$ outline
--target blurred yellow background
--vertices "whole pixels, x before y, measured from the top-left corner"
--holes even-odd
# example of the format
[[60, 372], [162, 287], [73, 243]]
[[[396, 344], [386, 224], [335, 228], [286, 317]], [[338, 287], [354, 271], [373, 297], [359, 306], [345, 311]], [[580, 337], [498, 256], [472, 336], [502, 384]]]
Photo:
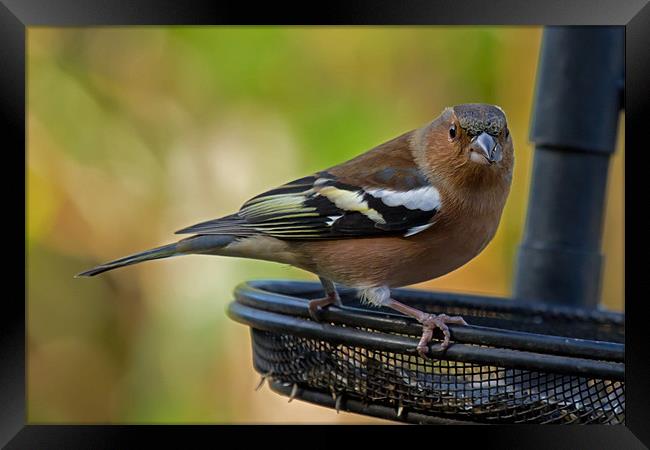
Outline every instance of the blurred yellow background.
[[[224, 313], [234, 287], [244, 280], [264, 278], [315, 279], [310, 273], [272, 263], [215, 257], [193, 256], [151, 262], [88, 279], [73, 279], [73, 275], [96, 264], [172, 241], [176, 229], [233, 212], [247, 199], [268, 188], [333, 165], [433, 119], [446, 106], [467, 102], [495, 103], [505, 109], [517, 152], [512, 191], [496, 238], [479, 257], [454, 273], [416, 287], [509, 296], [516, 253], [524, 225], [532, 156], [528, 135], [541, 33], [539, 27], [215, 27], [28, 28], [27, 246], [28, 250], [28, 420], [32, 423], [379, 423], [383, 421], [342, 413], [297, 401], [291, 403], [266, 388], [254, 392], [258, 377], [252, 368], [249, 329], [228, 319]], [[605, 227], [603, 304], [612, 310], [623, 311], [623, 118], [618, 148], [611, 167]]]

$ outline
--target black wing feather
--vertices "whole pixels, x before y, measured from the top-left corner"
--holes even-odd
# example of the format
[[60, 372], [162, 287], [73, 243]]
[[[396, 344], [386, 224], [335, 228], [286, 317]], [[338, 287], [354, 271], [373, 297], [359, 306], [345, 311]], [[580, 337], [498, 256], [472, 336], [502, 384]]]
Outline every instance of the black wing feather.
[[[371, 195], [362, 187], [340, 182], [334, 177], [326, 172], [321, 172], [312, 176], [302, 178], [263, 193], [247, 201], [237, 213], [218, 219], [206, 221], [177, 231], [176, 234], [230, 234], [244, 236], [264, 234], [286, 240], [300, 240], [353, 238], [395, 234], [402, 235], [407, 234], [411, 228], [429, 224], [438, 210], [409, 209], [404, 206], [389, 206], [380, 199]], [[428, 185], [424, 177], [416, 177], [409, 173], [414, 189]], [[346, 198], [348, 203], [336, 201], [342, 197]]]

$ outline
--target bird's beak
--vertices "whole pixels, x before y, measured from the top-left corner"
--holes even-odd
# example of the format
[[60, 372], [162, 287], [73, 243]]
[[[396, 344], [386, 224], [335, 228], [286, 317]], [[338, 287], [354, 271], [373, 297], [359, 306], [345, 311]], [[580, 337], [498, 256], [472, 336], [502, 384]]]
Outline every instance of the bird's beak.
[[485, 132], [473, 138], [470, 144], [470, 149], [475, 152], [484, 157], [490, 164], [498, 162], [502, 159], [502, 151], [501, 147], [492, 136]]

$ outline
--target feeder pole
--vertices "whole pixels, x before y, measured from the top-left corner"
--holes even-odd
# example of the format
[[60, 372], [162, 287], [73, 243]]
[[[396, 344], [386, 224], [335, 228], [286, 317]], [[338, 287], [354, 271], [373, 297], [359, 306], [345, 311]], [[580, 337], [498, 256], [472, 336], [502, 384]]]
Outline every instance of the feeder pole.
[[606, 185], [610, 156], [614, 152], [619, 112], [622, 108], [624, 41], [624, 27], [547, 27], [544, 32], [538, 72], [531, 138], [535, 145], [532, 179], [524, 236], [519, 251], [513, 292], [516, 299], [526, 302], [534, 301], [571, 306], [594, 308], [599, 304], [602, 262], [601, 247]]

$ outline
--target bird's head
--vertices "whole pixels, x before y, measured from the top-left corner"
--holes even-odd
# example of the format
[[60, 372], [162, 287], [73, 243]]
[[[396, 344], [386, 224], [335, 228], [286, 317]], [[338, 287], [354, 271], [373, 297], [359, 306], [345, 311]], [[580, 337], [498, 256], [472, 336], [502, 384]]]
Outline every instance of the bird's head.
[[435, 178], [442, 177], [447, 181], [465, 184], [470, 183], [487, 183], [491, 180], [498, 181], [499, 178], [505, 178], [509, 180], [514, 161], [513, 146], [505, 115], [502, 109], [496, 106], [487, 104], [462, 104], [446, 108], [439, 117], [421, 129], [417, 137], [416, 149], [418, 162], [425, 165], [425, 169]]

